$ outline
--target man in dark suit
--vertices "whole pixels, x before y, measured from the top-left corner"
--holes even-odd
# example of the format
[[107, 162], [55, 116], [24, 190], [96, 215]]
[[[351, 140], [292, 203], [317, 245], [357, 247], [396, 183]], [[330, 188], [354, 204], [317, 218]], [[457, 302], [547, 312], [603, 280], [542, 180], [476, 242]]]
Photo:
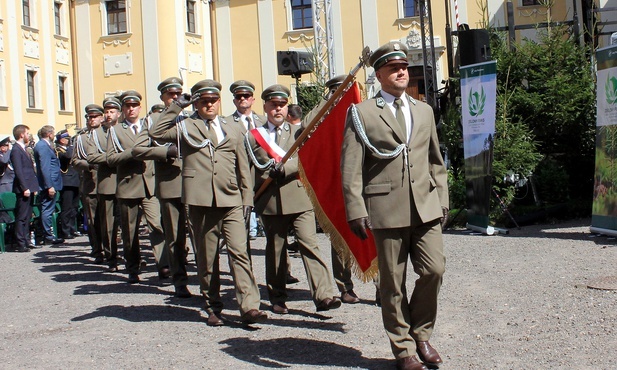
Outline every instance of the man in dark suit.
[[39, 183], [37, 179], [32, 160], [26, 150], [29, 140], [29, 129], [27, 125], [19, 124], [14, 127], [13, 132], [16, 142], [11, 153], [11, 158], [15, 171], [15, 179], [13, 185], [13, 191], [16, 195], [15, 225], [14, 228], [15, 232], [16, 248], [17, 252], [29, 252], [29, 226], [32, 213], [32, 198], [39, 192]]
[[[246, 245], [245, 218], [249, 216], [253, 203], [248, 161], [241, 130], [235, 125], [226, 125], [224, 119], [219, 116], [221, 84], [216, 81], [204, 80], [195, 84], [191, 89], [192, 98], [183, 95], [170, 105], [150, 130], [150, 135], [154, 140], [174, 143], [180, 142], [180, 153], [183, 159], [182, 168], [182, 200], [188, 207], [189, 216], [194, 232], [197, 265], [201, 292], [206, 301], [207, 323], [210, 327], [224, 325], [221, 315], [223, 305], [220, 295], [220, 275], [218, 267], [218, 238], [222, 233], [225, 238], [242, 321], [248, 324], [262, 322], [267, 319], [267, 314], [259, 310], [260, 298], [258, 287], [254, 277]], [[196, 112], [189, 117], [179, 116], [183, 109], [195, 101]]]
[[[375, 97], [350, 108], [347, 115], [341, 159], [341, 168], [345, 205], [348, 223], [353, 233], [364, 240], [367, 236], [367, 229], [372, 229], [378, 253], [382, 318], [399, 369], [427, 369], [424, 365], [439, 366], [443, 360], [429, 342], [434, 327], [437, 310], [437, 298], [445, 268], [445, 261], [440, 221], [446, 217], [449, 202], [446, 171], [440, 151], [432, 107], [410, 97], [405, 92], [409, 82], [407, 48], [401, 42], [391, 42], [376, 49], [369, 60], [382, 87]], [[409, 258], [418, 276], [413, 293], [408, 297], [405, 287], [407, 268]]]
[[259, 189], [264, 181], [269, 177], [275, 179], [257, 200], [256, 209], [261, 216], [267, 238], [266, 251], [266, 280], [273, 312], [279, 314], [288, 314], [287, 305], [286, 277], [288, 269], [285, 246], [289, 229], [292, 226], [298, 241], [298, 246], [308, 278], [312, 298], [318, 312], [340, 307], [341, 301], [332, 295], [332, 282], [327, 268], [321, 256], [316, 238], [316, 227], [314, 211], [303, 185], [298, 178], [298, 162], [297, 157], [290, 158], [282, 167], [276, 165], [293, 144], [301, 126], [291, 126], [285, 119], [287, 115], [287, 104], [290, 93], [289, 89], [281, 85], [272, 85], [263, 91], [261, 96], [264, 101], [264, 110], [267, 116], [268, 122], [250, 133], [247, 137], [251, 150], [249, 154], [256, 168], [255, 189]]
[[150, 244], [153, 251], [160, 280], [168, 278], [170, 273], [169, 266], [169, 251], [165, 245], [165, 237], [161, 223], [160, 204], [154, 193], [154, 164], [152, 160], [138, 160], [133, 155], [132, 150], [135, 145], [140, 132], [148, 129], [139, 117], [141, 106], [141, 94], [133, 90], [127, 90], [121, 95], [120, 99], [125, 120], [109, 128], [106, 147], [107, 161], [110, 166], [117, 167], [117, 196], [120, 210], [124, 255], [129, 284], [139, 283], [141, 252], [139, 237], [140, 207], [151, 230], [149, 236]]
[[56, 206], [56, 193], [62, 190], [63, 183], [60, 168], [60, 162], [55, 152], [53, 142], [55, 138], [55, 130], [53, 126], [49, 125], [45, 125], [39, 131], [38, 135], [40, 139], [34, 147], [34, 155], [37, 168], [37, 175], [41, 192], [40, 196], [41, 214], [41, 222], [43, 229], [45, 244], [61, 244], [65, 239], [57, 238], [54, 231], [57, 225], [52, 225], [53, 216]]
[[60, 192], [61, 211], [60, 216], [63, 239], [73, 239], [81, 234], [77, 233], [76, 220], [79, 204], [79, 183], [80, 185], [79, 173], [70, 164], [74, 148], [70, 140], [70, 135], [67, 130], [62, 130], [56, 134], [56, 153], [60, 162], [60, 168], [63, 186]]

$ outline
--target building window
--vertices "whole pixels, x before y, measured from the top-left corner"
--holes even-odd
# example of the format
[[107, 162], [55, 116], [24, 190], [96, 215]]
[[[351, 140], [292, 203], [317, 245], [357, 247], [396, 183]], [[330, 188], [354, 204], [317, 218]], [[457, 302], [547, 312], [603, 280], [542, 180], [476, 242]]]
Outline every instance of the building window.
[[416, 0], [403, 0], [403, 11], [404, 17], [412, 17], [419, 16], [418, 1]]
[[30, 0], [22, 0], [23, 20], [23, 25], [28, 27], [31, 26], [30, 9]]
[[65, 87], [67, 78], [63, 76], [59, 76], [58, 80], [59, 96], [59, 107], [61, 111], [66, 111], [66, 102]]
[[313, 15], [311, 3], [311, 0], [291, 0], [292, 18], [292, 23], [293, 29], [304, 29], [313, 27]]
[[118, 34], [127, 32], [126, 2], [125, 0], [113, 0], [109, 1], [106, 1], [107, 27], [108, 34]]
[[195, 1], [193, 0], [187, 0], [186, 4], [187, 8], [187, 31], [191, 33], [196, 33], [195, 12]]
[[35, 87], [36, 77], [36, 71], [32, 71], [31, 70], [27, 71], [27, 83], [28, 103], [28, 107], [31, 108], [36, 108], [36, 98], [35, 91], [36, 85]]
[[61, 20], [61, 8], [62, 4], [55, 1], [54, 6], [54, 10], [55, 30], [55, 34], [57, 35], [61, 35], [62, 33]]
[[538, 0], [522, 0], [522, 6], [533, 6], [540, 5], [540, 1]]
[[0, 106], [4, 107], [7, 106], [6, 93], [5, 75], [4, 60], [0, 60]]

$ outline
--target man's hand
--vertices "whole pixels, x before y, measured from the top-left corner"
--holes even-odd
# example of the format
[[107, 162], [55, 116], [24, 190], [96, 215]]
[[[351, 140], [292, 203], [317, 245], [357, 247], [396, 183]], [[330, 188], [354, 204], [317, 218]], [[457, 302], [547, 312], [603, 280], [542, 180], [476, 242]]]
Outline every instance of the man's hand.
[[178, 148], [176, 144], [170, 144], [172, 145], [168, 146], [167, 153], [167, 157], [168, 159], [177, 158], [178, 156]]
[[372, 230], [372, 225], [370, 221], [367, 217], [363, 217], [349, 221], [348, 220], [348, 224], [352, 232], [361, 239], [364, 240], [368, 238], [367, 229]]
[[199, 99], [200, 95], [196, 94], [192, 96], [187, 93], [183, 93], [185, 94], [180, 95], [175, 102], [179, 106], [184, 109], [192, 104], [197, 100]]
[[449, 209], [446, 207], [442, 207], [442, 213], [443, 215], [440, 222], [442, 227], [442, 229], [446, 226], [449, 217], [448, 216]]
[[28, 197], [30, 197], [31, 193], [32, 192], [28, 189], [27, 189], [23, 192], [23, 196], [27, 198]]
[[55, 196], [56, 192], [55, 188], [54, 187], [50, 187], [48, 190], [48, 194], [50, 198], [53, 198]]
[[269, 177], [270, 177], [275, 180], [279, 179], [283, 179], [285, 176], [284, 164], [278, 163], [270, 169], [269, 173]]
[[96, 164], [89, 164], [89, 170], [93, 170], [98, 171], [98, 165]]
[[247, 227], [247, 229], [250, 223], [250, 219], [253, 207], [251, 206], [243, 206], [243, 213], [245, 224]]

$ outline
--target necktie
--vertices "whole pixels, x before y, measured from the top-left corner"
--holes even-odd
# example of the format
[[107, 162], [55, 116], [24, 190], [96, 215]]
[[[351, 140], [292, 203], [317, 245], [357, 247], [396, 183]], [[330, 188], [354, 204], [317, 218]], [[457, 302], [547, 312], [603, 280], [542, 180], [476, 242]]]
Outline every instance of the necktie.
[[135, 135], [139, 134], [138, 133], [138, 130], [137, 125], [132, 125], [131, 127]]
[[395, 98], [394, 103], [396, 110], [396, 118], [402, 130], [403, 134], [407, 137], [407, 127], [405, 117], [402, 109], [403, 105], [402, 100], [399, 98]]
[[280, 127], [277, 127], [275, 131], [275, 141], [277, 145], [279, 144], [281, 135], [282, 132]]
[[216, 132], [214, 126], [214, 121], [212, 120], [207, 120], [207, 124], [206, 126], [209, 132], [209, 138], [215, 146], [218, 145], [218, 140]]
[[247, 130], [249, 130], [253, 128], [251, 117], [246, 116], [248, 117], [246, 117], [247, 126]]

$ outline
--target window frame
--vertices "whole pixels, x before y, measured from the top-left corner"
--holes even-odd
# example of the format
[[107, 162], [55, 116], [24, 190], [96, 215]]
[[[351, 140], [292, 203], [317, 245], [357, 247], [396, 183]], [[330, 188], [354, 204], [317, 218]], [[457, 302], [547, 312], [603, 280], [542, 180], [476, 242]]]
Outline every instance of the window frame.
[[[402, 0], [402, 12], [403, 18], [419, 17], [420, 13], [419, 4], [418, 0]], [[407, 12], [408, 8], [413, 10], [413, 14], [408, 16]], [[413, 8], [409, 8], [407, 2], [413, 2]]]
[[521, 0], [521, 5], [522, 7], [533, 6], [538, 6], [542, 5], [540, 2], [540, 0]]
[[26, 85], [28, 108], [36, 109], [37, 107], [36, 96], [37, 98], [36, 84], [37, 76], [37, 71], [29, 68], [26, 72]]
[[[129, 6], [126, 0], [105, 0], [103, 5], [104, 13], [104, 24], [106, 28], [106, 35], [120, 35], [129, 33], [128, 10]], [[124, 20], [120, 22], [119, 18], [114, 23], [110, 22], [110, 15], [114, 15], [115, 13], [118, 18], [120, 14], [124, 14]], [[113, 9], [110, 13], [109, 4], [117, 4], [119, 8]], [[112, 25], [118, 28], [118, 30], [113, 32], [110, 31]], [[122, 24], [124, 24], [124, 30], [120, 30]], [[125, 7], [120, 8], [121, 3], [123, 3]]]
[[32, 27], [31, 11], [32, 5], [30, 1], [31, 0], [22, 0], [22, 24], [27, 27]]
[[60, 75], [58, 77], [58, 82], [59, 104], [59, 110], [62, 111], [67, 111], [68, 103], [66, 87], [66, 84], [68, 79], [66, 76]]
[[54, 1], [54, 30], [56, 35], [62, 35], [63, 24], [62, 19], [62, 12], [63, 14], [62, 7], [63, 3], [62, 2]]
[[[313, 29], [314, 25], [314, 17], [312, 4], [312, 0], [290, 0], [289, 3], [290, 4], [291, 28], [293, 30], [298, 30]], [[302, 15], [300, 19], [301, 21], [301, 27], [296, 27], [296, 20], [295, 13], [297, 10], [301, 10]], [[306, 23], [307, 18], [304, 13], [307, 9], [310, 13], [310, 26], [307, 26]], [[293, 5], [296, 1], [301, 3], [298, 5]]]
[[194, 0], [186, 0], [186, 19], [187, 23], [186, 32], [196, 34], [197, 32], [197, 2]]

